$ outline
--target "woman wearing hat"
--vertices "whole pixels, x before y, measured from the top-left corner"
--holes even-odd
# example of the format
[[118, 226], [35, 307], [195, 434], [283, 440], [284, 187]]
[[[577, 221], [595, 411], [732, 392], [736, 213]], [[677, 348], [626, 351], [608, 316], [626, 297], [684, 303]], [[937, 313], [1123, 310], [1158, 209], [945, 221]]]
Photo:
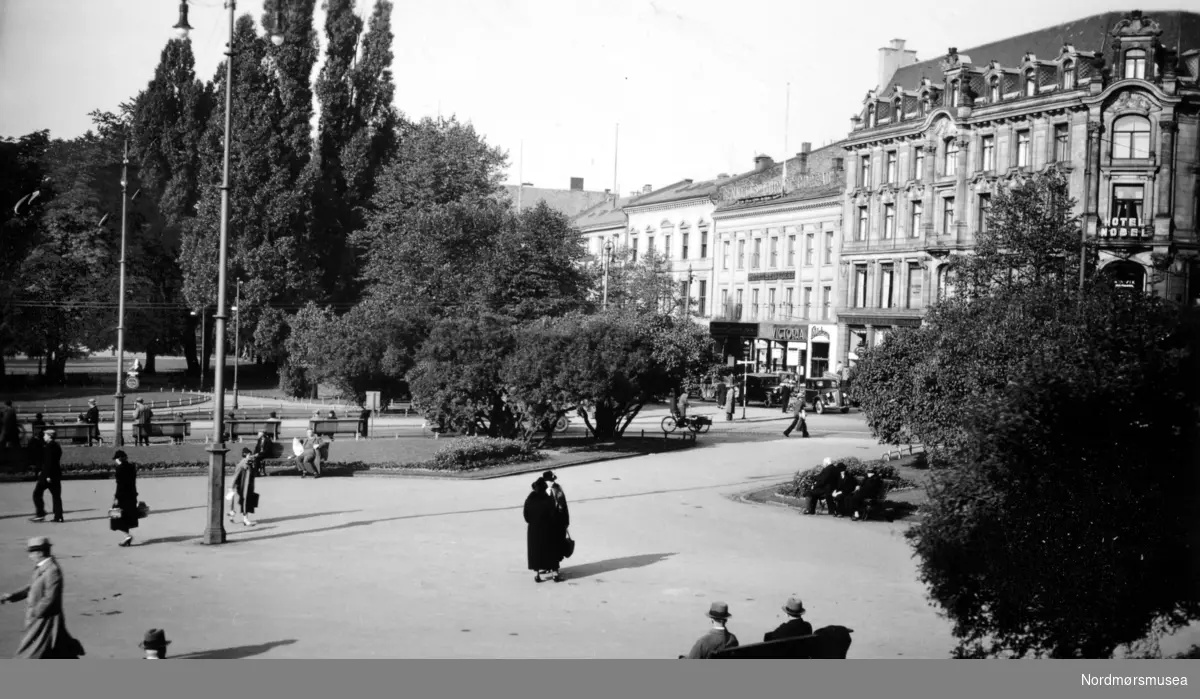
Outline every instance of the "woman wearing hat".
[[528, 496], [524, 505], [524, 518], [527, 523], [527, 556], [528, 568], [535, 571], [535, 582], [545, 582], [543, 575], [552, 575], [556, 582], [561, 581], [558, 571], [561, 558], [561, 541], [557, 538], [559, 530], [556, 525], [558, 517], [553, 498], [547, 494], [547, 482], [540, 477], [532, 484], [532, 491]]
[[548, 493], [554, 503], [555, 515], [553, 522], [554, 531], [554, 538], [560, 543], [556, 555], [560, 564], [563, 557], [565, 541], [567, 541], [570, 522], [569, 509], [564, 491], [558, 483], [555, 474], [551, 471], [547, 471], [542, 474], [542, 479], [547, 483]]
[[116, 489], [114, 495], [113, 507], [114, 511], [120, 509], [119, 517], [110, 517], [110, 527], [112, 531], [120, 531], [126, 534], [125, 538], [118, 546], [127, 547], [131, 545], [133, 538], [129, 531], [138, 527], [138, 494], [136, 486], [137, 471], [135, 466], [129, 462], [126, 453], [122, 450], [117, 450], [114, 455], [116, 466], [115, 471]]

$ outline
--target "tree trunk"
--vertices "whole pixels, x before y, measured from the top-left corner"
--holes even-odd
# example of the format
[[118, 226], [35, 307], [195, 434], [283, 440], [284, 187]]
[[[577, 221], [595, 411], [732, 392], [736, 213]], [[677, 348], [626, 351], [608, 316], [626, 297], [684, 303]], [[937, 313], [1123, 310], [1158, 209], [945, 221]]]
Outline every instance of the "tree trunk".
[[156, 353], [148, 349], [146, 362], [142, 372], [143, 374], [152, 375], [156, 374]]
[[617, 424], [619, 417], [619, 413], [606, 403], [601, 402], [597, 404], [593, 412], [593, 416], [595, 420], [593, 430], [598, 441], [610, 441], [616, 439], [617, 435]]
[[198, 377], [200, 374], [200, 367], [195, 339], [196, 335], [196, 322], [194, 317], [189, 316], [182, 333], [180, 340], [180, 344], [183, 349], [186, 365], [186, 375], [190, 377]]

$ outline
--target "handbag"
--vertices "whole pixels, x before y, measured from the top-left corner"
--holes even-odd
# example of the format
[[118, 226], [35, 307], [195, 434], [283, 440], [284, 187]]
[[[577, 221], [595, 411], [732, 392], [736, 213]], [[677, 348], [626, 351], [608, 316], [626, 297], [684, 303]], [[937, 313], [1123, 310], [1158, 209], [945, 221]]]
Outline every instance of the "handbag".
[[123, 510], [118, 507], [112, 507], [108, 512], [108, 517], [112, 520], [120, 520], [123, 516]]
[[562, 551], [564, 558], [569, 558], [573, 555], [575, 548], [575, 542], [571, 537], [568, 530], [565, 538]]
[[146, 503], [142, 501], [139, 501], [136, 510], [138, 519], [141, 519], [147, 517], [150, 511], [150, 509]]
[[249, 494], [247, 501], [247, 505], [248, 509], [257, 509], [259, 502], [259, 494], [256, 492]]

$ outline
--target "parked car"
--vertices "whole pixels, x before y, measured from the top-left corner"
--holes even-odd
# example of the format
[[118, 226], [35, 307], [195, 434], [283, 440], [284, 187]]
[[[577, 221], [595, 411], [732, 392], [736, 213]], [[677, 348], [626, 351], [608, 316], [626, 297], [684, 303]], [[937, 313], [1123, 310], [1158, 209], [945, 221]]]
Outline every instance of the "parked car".
[[[764, 373], [750, 373], [744, 377], [747, 403], [761, 403], [769, 407], [777, 403], [778, 399], [777, 388], [782, 380], [778, 374]], [[739, 385], [743, 378], [739, 376]]]
[[820, 414], [828, 410], [839, 410], [843, 413], [849, 413], [850, 405], [847, 397], [840, 387], [840, 380], [832, 377], [805, 379], [805, 399], [806, 404], [812, 405], [814, 411]]

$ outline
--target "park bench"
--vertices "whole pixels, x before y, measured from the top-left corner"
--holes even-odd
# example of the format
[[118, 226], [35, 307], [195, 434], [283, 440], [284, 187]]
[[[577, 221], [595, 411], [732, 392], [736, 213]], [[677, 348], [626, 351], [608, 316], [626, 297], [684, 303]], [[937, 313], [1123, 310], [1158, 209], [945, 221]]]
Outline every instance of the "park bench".
[[828, 626], [817, 630], [811, 635], [750, 644], [723, 650], [714, 654], [712, 658], [777, 659], [845, 659], [851, 644], [850, 635], [854, 630], [839, 626]]
[[278, 442], [281, 423], [282, 421], [269, 419], [261, 420], [241, 419], [243, 420], [230, 420], [226, 421], [232, 441], [239, 441], [242, 436], [256, 437], [259, 431], [264, 432], [274, 440]]
[[133, 426], [135, 436], [146, 437], [170, 437], [177, 443], [182, 442], [183, 438], [191, 435], [190, 422], [182, 421], [152, 422], [147, 425], [135, 424]]
[[86, 441], [90, 435], [94, 435], [95, 426], [89, 424], [77, 423], [71, 424], [46, 424], [44, 427], [40, 427], [36, 432], [31, 431], [31, 438], [37, 439], [41, 437], [41, 432], [45, 430], [53, 430], [56, 434], [56, 440], [61, 443], [70, 440], [81, 439]]
[[364, 422], [356, 418], [354, 419], [310, 419], [309, 427], [316, 436], [326, 436], [332, 438], [336, 435], [354, 435], [357, 439], [364, 430]]
[[406, 417], [414, 409], [412, 401], [397, 401], [393, 400], [389, 404], [386, 410], [388, 412], [398, 412], [403, 410]]

